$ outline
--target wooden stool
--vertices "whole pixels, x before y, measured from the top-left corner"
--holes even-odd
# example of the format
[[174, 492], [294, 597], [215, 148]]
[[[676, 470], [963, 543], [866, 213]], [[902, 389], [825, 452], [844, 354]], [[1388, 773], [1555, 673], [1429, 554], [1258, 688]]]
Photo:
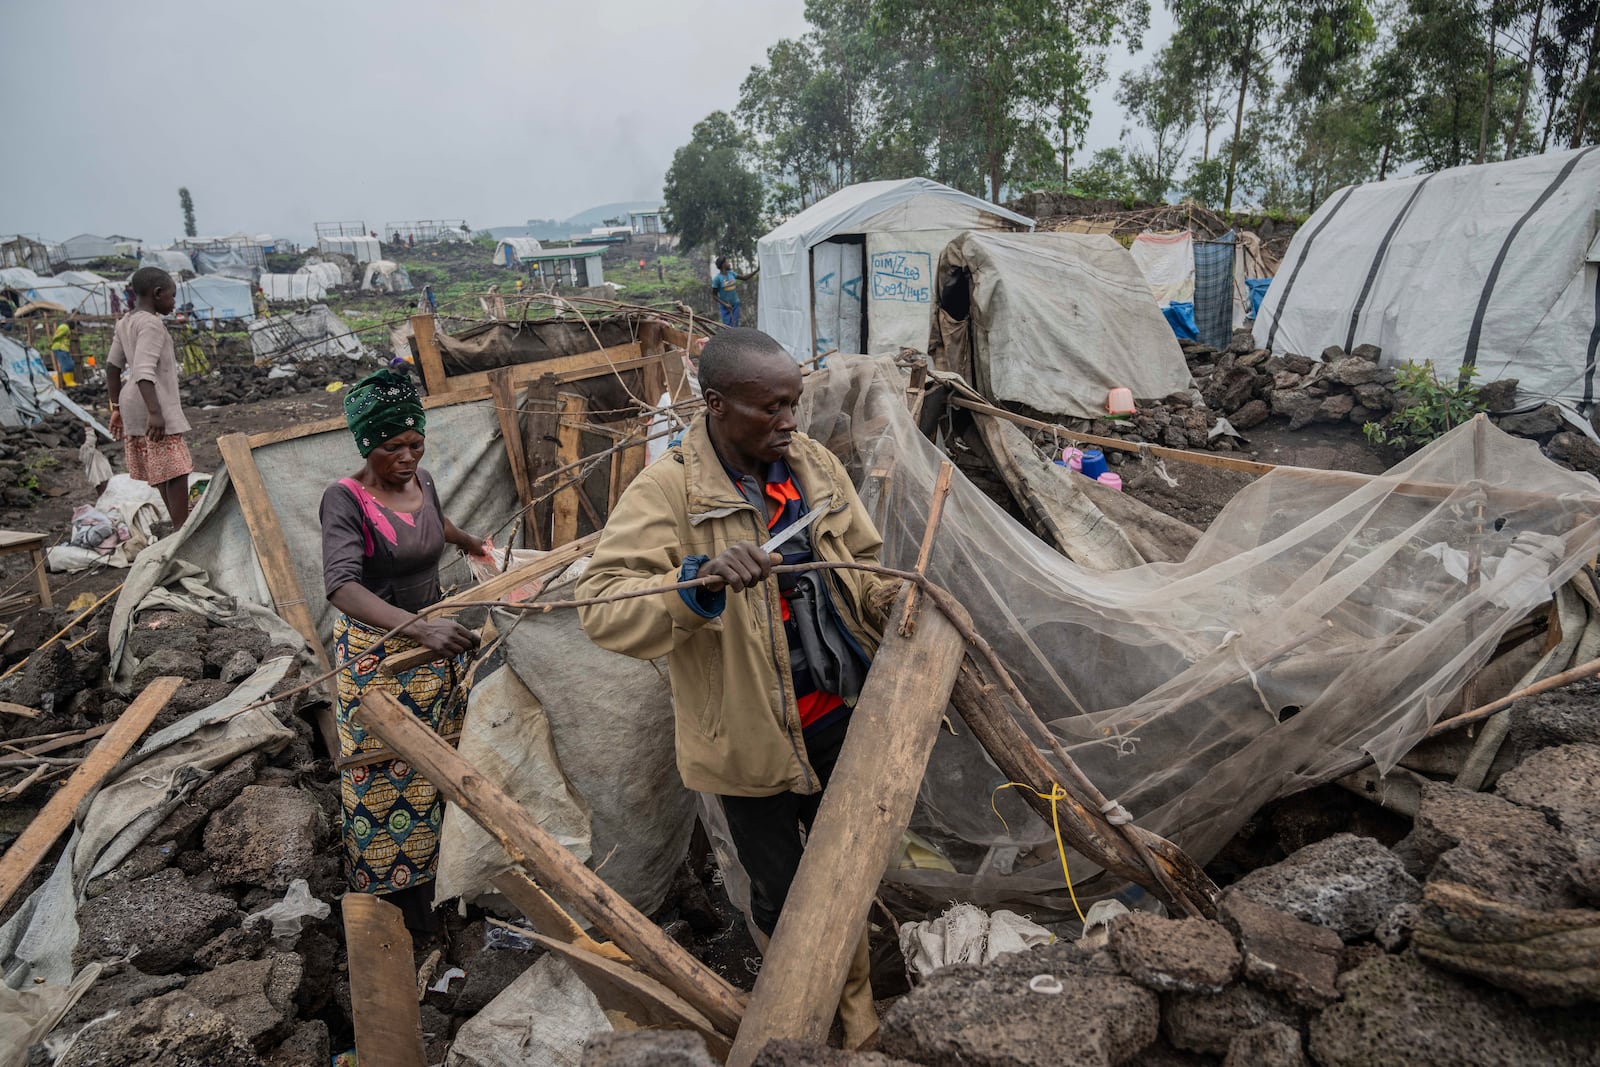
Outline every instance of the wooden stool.
[[0, 530], [0, 557], [26, 552], [30, 556], [33, 566], [32, 572], [37, 584], [39, 606], [45, 608], [53, 607], [48, 575], [45, 564], [45, 535], [21, 531]]

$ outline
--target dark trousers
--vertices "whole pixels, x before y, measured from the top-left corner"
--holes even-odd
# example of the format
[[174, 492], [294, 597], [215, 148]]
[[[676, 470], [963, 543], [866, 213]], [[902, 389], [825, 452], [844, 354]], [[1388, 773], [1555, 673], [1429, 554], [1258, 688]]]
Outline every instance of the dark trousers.
[[[807, 795], [787, 792], [767, 797], [720, 797], [739, 860], [750, 881], [752, 918], [759, 929], [771, 936], [803, 854], [802, 826], [809, 832], [823, 796], [821, 791]], [[847, 717], [804, 738], [807, 756], [823, 787], [827, 786], [850, 724]]]

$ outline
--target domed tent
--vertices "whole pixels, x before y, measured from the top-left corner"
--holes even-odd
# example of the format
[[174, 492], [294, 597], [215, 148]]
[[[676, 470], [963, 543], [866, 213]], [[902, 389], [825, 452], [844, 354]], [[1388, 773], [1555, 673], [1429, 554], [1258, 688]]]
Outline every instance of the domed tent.
[[1441, 378], [1454, 379], [1471, 366], [1483, 382], [1516, 377], [1518, 407], [1533, 407], [1552, 400], [1587, 416], [1595, 406], [1597, 350], [1600, 346], [1600, 153], [1593, 147], [1347, 187], [1333, 195], [1299, 228], [1263, 301], [1254, 328], [1256, 343], [1280, 353], [1293, 352], [1316, 358], [1328, 346], [1378, 345], [1384, 367], [1431, 360]]
[[1126, 386], [1137, 398], [1158, 398], [1188, 388], [1191, 377], [1182, 352], [1132, 255], [1115, 239], [1105, 234], [968, 232], [951, 241], [939, 257], [937, 299], [931, 327], [937, 343], [929, 345], [936, 367], [960, 373], [984, 394], [996, 400], [1018, 402], [1048, 413], [1083, 418], [1103, 416], [1109, 389]]
[[894, 354], [904, 345], [922, 351], [927, 345], [929, 313], [933, 306], [933, 272], [940, 253], [953, 237], [967, 230], [1026, 231], [1033, 227], [1030, 219], [928, 179], [868, 182], [850, 186], [801, 212], [757, 242], [760, 269], [757, 324], [801, 362], [830, 350]]

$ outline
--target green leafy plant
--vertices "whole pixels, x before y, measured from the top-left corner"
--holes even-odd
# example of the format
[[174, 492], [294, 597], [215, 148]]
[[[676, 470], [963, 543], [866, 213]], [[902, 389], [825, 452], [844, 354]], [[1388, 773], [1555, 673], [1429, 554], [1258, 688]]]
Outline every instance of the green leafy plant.
[[1409, 362], [1397, 368], [1394, 389], [1396, 410], [1381, 422], [1366, 422], [1362, 428], [1366, 436], [1373, 444], [1394, 446], [1410, 452], [1438, 438], [1483, 410], [1478, 388], [1472, 381], [1478, 372], [1476, 367], [1464, 367], [1462, 379], [1452, 384], [1441, 382], [1431, 360], [1419, 364]]

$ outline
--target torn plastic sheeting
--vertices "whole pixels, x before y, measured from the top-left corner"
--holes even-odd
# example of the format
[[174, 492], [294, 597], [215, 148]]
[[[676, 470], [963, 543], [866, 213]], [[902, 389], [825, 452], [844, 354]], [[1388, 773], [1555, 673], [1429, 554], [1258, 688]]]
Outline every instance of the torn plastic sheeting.
[[197, 711], [147, 738], [81, 809], [76, 829], [52, 872], [0, 928], [0, 961], [7, 986], [18, 990], [41, 980], [65, 985], [72, 977], [72, 954], [79, 938], [76, 911], [89, 882], [122, 862], [162, 820], [216, 771], [242, 754], [260, 748], [275, 753], [295, 737], [267, 708], [242, 709], [274, 691], [294, 662], [284, 656], [263, 665], [224, 700]]
[[0, 1067], [25, 1067], [29, 1060], [29, 1049], [47, 1035], [87, 991], [102, 970], [99, 963], [91, 963], [85, 967], [67, 984], [43, 983], [19, 990], [0, 985]]
[[292, 880], [283, 899], [247, 916], [241, 925], [246, 928], [258, 921], [265, 920], [271, 924], [273, 942], [282, 948], [292, 948], [307, 918], [318, 920], [327, 918], [330, 913], [330, 905], [312, 896], [306, 879], [298, 878]]
[[544, 954], [456, 1033], [445, 1067], [580, 1067], [586, 1042], [594, 1033], [611, 1031], [612, 1026], [594, 994], [557, 954]]
[[[544, 708], [511, 667], [502, 666], [479, 681], [472, 690], [458, 751], [480, 777], [500, 788], [581, 861], [591, 858], [591, 826], [589, 808], [575, 795], [561, 768]], [[453, 802], [447, 804], [439, 840], [436, 894], [439, 900], [461, 897], [469, 901], [493, 891], [492, 880], [514, 866], [498, 841]]]
[[[540, 704], [548, 721], [560, 770], [571, 790], [590, 812], [592, 863], [605, 881], [637, 908], [649, 915], [663, 903], [686, 853], [694, 819], [693, 795], [683, 787], [677, 770], [670, 689], [662, 666], [603, 650], [587, 639], [573, 610], [521, 615], [496, 611], [494, 623], [503, 634], [505, 661]], [[551, 585], [541, 599], [570, 599], [571, 584]]]
[[1049, 930], [1020, 915], [1003, 909], [988, 913], [971, 904], [961, 903], [952, 907], [939, 917], [925, 922], [908, 922], [899, 927], [899, 941], [909, 974], [919, 980], [925, 979], [942, 967], [960, 963], [988, 964], [1004, 953], [1020, 951], [1055, 941], [1055, 937]]
[[[928, 574], [963, 604], [1025, 694], [1090, 780], [1152, 830], [1206, 862], [1265, 802], [1329, 778], [1354, 759], [1370, 756], [1390, 767], [1431, 727], [1516, 621], [1542, 605], [1600, 548], [1600, 482], [1545, 460], [1536, 446], [1478, 422], [1459, 428], [1380, 477], [1278, 468], [1237, 494], [1182, 561], [1095, 574], [1070, 562], [1019, 525], [957, 472]], [[915, 560], [942, 454], [917, 429], [904, 408], [904, 377], [887, 362], [840, 356], [808, 380], [800, 427], [843, 458], [885, 540], [884, 563], [905, 568]], [[990, 795], [1004, 780], [964, 730], [961, 737], [941, 736], [926, 774], [913, 827], [936, 843], [953, 838], [982, 849], [1049, 832], [1031, 811], [1003, 825], [990, 809]], [[1421, 549], [1440, 542], [1478, 554], [1484, 579], [1468, 589]], [[1053, 854], [1009, 876], [1048, 880]], [[1480, 433], [1482, 466], [1475, 468], [1473, 435]]]

